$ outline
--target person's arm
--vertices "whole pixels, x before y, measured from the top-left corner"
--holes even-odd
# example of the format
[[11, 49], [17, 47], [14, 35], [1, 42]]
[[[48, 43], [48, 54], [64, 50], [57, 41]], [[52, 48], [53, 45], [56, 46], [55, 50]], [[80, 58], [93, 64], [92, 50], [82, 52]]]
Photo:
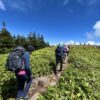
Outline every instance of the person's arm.
[[30, 55], [27, 51], [24, 55], [25, 61], [25, 66], [26, 74], [30, 76], [32, 73], [30, 67]]
[[64, 48], [62, 46], [61, 50], [62, 58], [64, 57]]

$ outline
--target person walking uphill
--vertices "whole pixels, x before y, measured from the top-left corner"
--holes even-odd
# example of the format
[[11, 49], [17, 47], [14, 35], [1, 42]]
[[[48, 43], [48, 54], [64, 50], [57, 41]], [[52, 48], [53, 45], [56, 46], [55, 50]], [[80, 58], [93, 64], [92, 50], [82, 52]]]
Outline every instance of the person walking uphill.
[[[10, 53], [8, 57], [6, 67], [7, 65], [8, 69], [14, 72], [15, 72], [16, 78], [17, 78], [18, 88], [16, 99], [16, 100], [25, 99], [23, 100], [28, 100], [28, 96], [27, 94], [29, 90], [30, 86], [32, 82], [32, 73], [30, 67], [30, 55], [32, 51], [32, 49], [28, 48], [28, 51], [25, 51], [25, 49], [23, 47], [19, 46], [17, 47], [13, 50], [14, 51]], [[12, 60], [10, 59], [13, 58]]]
[[67, 56], [67, 45], [64, 45], [63, 48], [64, 57], [63, 58], [63, 64], [65, 64], [67, 59], [66, 60]]
[[65, 45], [63, 46], [64, 52], [64, 54], [63, 63], [66, 64], [68, 55], [69, 55], [70, 46], [69, 45]]
[[57, 76], [57, 67], [60, 62], [60, 71], [62, 71], [63, 65], [63, 60], [64, 56], [63, 47], [62, 45], [58, 45], [55, 51], [56, 60], [55, 73]]

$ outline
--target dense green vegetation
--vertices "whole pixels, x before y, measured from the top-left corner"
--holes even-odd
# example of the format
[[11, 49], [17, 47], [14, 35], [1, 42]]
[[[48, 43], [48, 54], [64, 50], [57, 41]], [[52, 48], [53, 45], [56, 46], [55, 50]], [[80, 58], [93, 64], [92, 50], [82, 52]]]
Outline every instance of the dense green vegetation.
[[100, 50], [93, 47], [79, 46], [80, 47], [72, 47], [70, 53], [69, 58], [68, 60], [70, 65], [64, 72], [61, 78], [60, 79], [59, 83], [54, 87], [49, 87], [47, 92], [42, 95], [44, 96], [40, 96], [40, 99], [38, 100], [51, 100], [52, 97], [52, 100], [100, 100]]
[[[48, 91], [47, 92], [40, 96], [39, 100], [79, 100], [100, 100], [100, 61], [100, 49], [97, 49], [93, 47], [81, 46], [73, 47], [71, 47], [71, 49], [68, 60], [69, 66], [67, 69], [65, 69], [57, 85], [53, 87], [48, 87]], [[33, 52], [31, 56], [31, 64], [32, 72], [34, 77], [37, 77], [50, 74], [52, 73], [52, 67], [54, 66], [55, 62], [55, 57], [54, 53], [55, 47], [50, 47], [42, 49]], [[1, 54], [0, 57], [0, 96], [0, 100], [6, 100], [7, 98], [11, 98], [15, 97], [16, 91], [16, 81], [14, 73], [12, 73], [6, 70], [4, 66], [5, 66], [6, 58], [7, 58], [7, 54]]]
[[34, 52], [31, 56], [31, 64], [33, 76], [37, 77], [40, 76], [47, 75], [51, 73], [52, 73], [52, 68], [55, 64], [55, 59], [54, 52], [55, 54], [54, 50], [55, 52], [55, 48], [49, 47], [42, 49]]
[[[31, 67], [33, 75], [33, 77], [37, 77], [50, 74], [51, 72], [52, 74], [52, 67], [55, 63], [55, 59], [54, 52], [55, 48], [47, 47], [49, 48], [46, 48], [39, 50], [33, 52], [31, 56]], [[7, 98], [8, 98], [12, 97], [11, 98], [15, 97], [16, 93], [16, 89], [17, 91], [16, 87], [17, 83], [16, 85], [16, 81], [14, 73], [11, 72], [6, 70], [5, 67], [5, 63], [7, 58], [7, 54], [1, 54], [0, 57], [0, 61], [1, 59], [0, 64], [0, 97], [4, 99], [2, 100], [7, 100]]]
[[38, 34], [34, 32], [31, 32], [27, 35], [29, 36], [16, 35], [12, 35], [12, 33], [10, 33], [7, 29], [5, 25], [5, 23], [3, 23], [3, 27], [1, 31], [0, 29], [0, 53], [7, 53], [17, 46], [20, 45], [26, 48], [28, 47], [26, 46], [30, 44], [34, 46], [36, 50], [42, 48], [49, 46], [49, 43], [44, 40], [44, 36], [39, 33]]

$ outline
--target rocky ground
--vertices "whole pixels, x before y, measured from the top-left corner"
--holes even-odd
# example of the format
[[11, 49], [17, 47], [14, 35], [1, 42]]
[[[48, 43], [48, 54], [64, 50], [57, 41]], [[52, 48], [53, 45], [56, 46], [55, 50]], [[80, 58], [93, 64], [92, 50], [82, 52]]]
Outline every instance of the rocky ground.
[[[58, 71], [57, 76], [55, 74], [47, 75], [49, 76], [44, 76], [36, 78], [34, 78], [29, 92], [28, 94], [29, 98], [29, 100], [37, 100], [37, 99], [41, 93], [42, 94], [44, 92], [46, 92], [48, 86], [55, 86], [59, 80], [61, 75], [63, 71], [67, 66], [67, 64], [63, 64], [63, 70], [62, 71]], [[61, 66], [58, 66], [58, 70], [59, 68]]]

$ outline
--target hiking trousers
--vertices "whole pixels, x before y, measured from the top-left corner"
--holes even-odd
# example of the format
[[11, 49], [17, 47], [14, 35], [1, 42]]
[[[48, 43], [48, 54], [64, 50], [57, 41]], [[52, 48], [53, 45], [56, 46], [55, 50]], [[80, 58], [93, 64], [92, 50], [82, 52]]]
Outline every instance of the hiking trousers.
[[56, 58], [56, 69], [55, 70], [57, 71], [58, 64], [60, 63], [60, 72], [62, 70], [63, 66], [63, 57], [57, 55]]
[[28, 75], [24, 74], [26, 75], [16, 75], [18, 86], [17, 97], [25, 97], [26, 96], [28, 92], [32, 82], [32, 77], [31, 79]]

